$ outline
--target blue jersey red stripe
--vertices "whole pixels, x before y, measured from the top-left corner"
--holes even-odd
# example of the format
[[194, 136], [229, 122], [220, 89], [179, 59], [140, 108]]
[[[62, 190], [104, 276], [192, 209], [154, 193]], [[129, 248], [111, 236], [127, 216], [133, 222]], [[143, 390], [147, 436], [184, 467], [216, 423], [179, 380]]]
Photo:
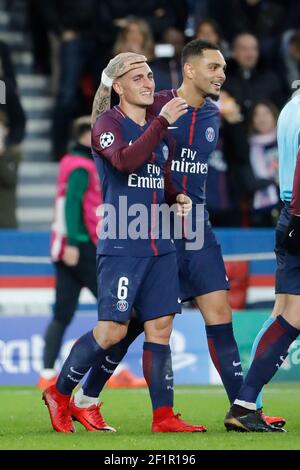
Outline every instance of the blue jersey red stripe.
[[196, 107], [192, 113], [191, 122], [189, 130], [189, 145], [192, 145], [194, 136], [195, 125], [196, 121], [197, 114], [197, 110]]
[[[176, 142], [175, 153], [171, 168], [173, 182], [179, 191], [185, 191], [187, 195], [191, 198], [194, 204], [205, 203], [205, 189], [208, 171], [208, 159], [211, 153], [215, 150], [218, 138], [220, 122], [220, 115], [218, 107], [209, 99], [206, 99], [202, 107], [196, 108], [189, 106], [187, 113], [179, 118], [171, 127], [171, 132], [175, 142]], [[177, 95], [176, 91], [172, 90], [165, 90], [155, 94], [155, 102], [148, 111], [152, 114], [157, 115], [165, 104]], [[205, 212], [206, 221], [209, 215]], [[188, 176], [188, 180], [185, 179], [184, 176]]]
[[151, 220], [151, 227], [150, 231], [151, 239], [151, 247], [154, 253], [154, 256], [158, 256], [159, 253], [155, 243], [155, 239], [153, 235], [153, 230], [155, 226], [156, 222], [156, 212], [157, 196], [155, 191], [154, 190], [153, 197], [153, 202], [152, 204], [153, 208]]

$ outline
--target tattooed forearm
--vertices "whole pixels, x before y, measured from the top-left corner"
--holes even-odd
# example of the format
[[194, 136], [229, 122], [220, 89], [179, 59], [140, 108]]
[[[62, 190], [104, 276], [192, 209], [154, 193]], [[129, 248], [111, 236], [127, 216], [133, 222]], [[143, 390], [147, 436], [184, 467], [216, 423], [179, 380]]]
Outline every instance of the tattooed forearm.
[[101, 83], [97, 91], [94, 99], [93, 104], [91, 123], [93, 125], [95, 122], [98, 116], [102, 114], [109, 109], [110, 109], [111, 93], [111, 88], [108, 87]]

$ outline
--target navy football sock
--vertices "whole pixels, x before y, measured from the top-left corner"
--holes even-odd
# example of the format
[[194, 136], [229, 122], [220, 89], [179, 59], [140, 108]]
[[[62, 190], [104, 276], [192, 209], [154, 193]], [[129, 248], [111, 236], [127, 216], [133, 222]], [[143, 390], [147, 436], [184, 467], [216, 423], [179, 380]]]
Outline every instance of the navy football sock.
[[83, 394], [90, 397], [98, 397], [104, 386], [126, 354], [129, 347], [138, 336], [144, 331], [143, 326], [134, 317], [129, 323], [127, 335], [121, 342], [108, 349], [101, 362], [94, 365], [91, 369], [83, 386]]
[[232, 323], [230, 323], [215, 325], [206, 325], [206, 331], [210, 356], [216, 368], [219, 373], [229, 399], [230, 403], [233, 403], [243, 383], [243, 373], [238, 348], [234, 337]]
[[247, 374], [243, 385], [237, 397], [235, 404], [247, 407], [247, 404], [252, 404], [256, 402], [257, 396], [264, 385], [269, 382], [288, 354], [288, 349], [291, 343], [296, 339], [300, 332], [285, 320], [282, 316], [278, 316], [276, 320], [272, 323], [260, 339], [252, 364]]
[[[258, 333], [253, 343], [251, 353], [250, 360], [250, 364], [251, 364], [255, 356], [256, 351], [260, 340], [263, 335], [270, 325], [275, 321], [275, 317], [269, 317], [263, 324], [261, 329]], [[261, 390], [256, 401], [256, 408], [259, 409], [263, 407], [263, 403], [262, 392]]]
[[99, 346], [95, 339], [92, 330], [78, 339], [73, 346], [69, 355], [64, 364], [57, 381], [56, 387], [62, 394], [71, 395], [72, 391], [88, 371], [92, 365], [101, 360], [106, 351]]
[[152, 403], [153, 410], [163, 406], [168, 406], [173, 407], [173, 397], [174, 393], [173, 388], [173, 375], [171, 353], [170, 345], [163, 345], [149, 342], [145, 342], [143, 348], [143, 370], [145, 379], [148, 385], [149, 390]]

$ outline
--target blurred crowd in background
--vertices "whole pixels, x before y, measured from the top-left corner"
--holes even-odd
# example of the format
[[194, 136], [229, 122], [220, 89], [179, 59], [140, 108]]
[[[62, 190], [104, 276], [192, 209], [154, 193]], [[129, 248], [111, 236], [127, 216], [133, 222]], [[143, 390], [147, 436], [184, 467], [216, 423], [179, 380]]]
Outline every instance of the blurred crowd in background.
[[218, 44], [227, 62], [226, 79], [219, 103], [222, 119], [221, 131], [217, 148], [210, 157], [207, 187], [207, 203], [213, 226], [271, 227], [276, 223], [280, 203], [278, 195], [276, 127], [278, 112], [297, 87], [300, 76], [300, 0], [294, 0], [42, 0], [0, 0], [0, 16], [5, 24], [4, 34], [0, 34], [0, 78], [6, 84], [6, 104], [0, 104], [0, 228], [15, 228], [17, 224], [15, 212], [19, 165], [21, 161], [32, 161], [37, 165], [46, 159], [23, 149], [33, 125], [23, 103], [28, 102], [28, 95], [23, 95], [24, 69], [16, 67], [13, 35], [20, 38], [18, 50], [27, 50], [32, 58], [29, 80], [35, 83], [35, 77], [45, 77], [40, 82], [45, 88], [44, 92], [52, 98], [50, 124], [45, 130], [51, 145], [47, 161], [58, 162], [67, 151], [71, 137], [70, 128], [74, 119], [82, 115], [90, 114], [93, 98], [99, 83], [102, 71], [111, 57], [121, 52], [132, 51], [145, 54], [154, 73], [157, 90], [178, 87], [182, 79], [180, 57], [184, 45], [193, 38], [206, 39]]

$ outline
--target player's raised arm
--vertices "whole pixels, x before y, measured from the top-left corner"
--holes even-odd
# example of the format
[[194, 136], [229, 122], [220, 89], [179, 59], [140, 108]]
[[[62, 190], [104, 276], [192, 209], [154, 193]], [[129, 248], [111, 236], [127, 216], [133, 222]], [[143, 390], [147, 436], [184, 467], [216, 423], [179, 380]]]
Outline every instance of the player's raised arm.
[[179, 117], [187, 112], [187, 103], [181, 98], [174, 98], [163, 107], [159, 116], [154, 119], [144, 133], [130, 145], [124, 141], [118, 121], [113, 120], [104, 116], [97, 122], [92, 131], [92, 147], [95, 152], [106, 159], [119, 171], [130, 174], [136, 170], [145, 163], [158, 144], [167, 132], [168, 125], [174, 123]]
[[121, 76], [129, 71], [139, 67], [141, 63], [146, 62], [147, 58], [143, 55], [130, 52], [121, 53], [111, 59], [107, 66], [102, 73], [101, 82], [95, 95], [93, 103], [91, 124], [93, 126], [98, 116], [102, 114], [110, 108], [111, 95], [111, 91], [113, 80]]

